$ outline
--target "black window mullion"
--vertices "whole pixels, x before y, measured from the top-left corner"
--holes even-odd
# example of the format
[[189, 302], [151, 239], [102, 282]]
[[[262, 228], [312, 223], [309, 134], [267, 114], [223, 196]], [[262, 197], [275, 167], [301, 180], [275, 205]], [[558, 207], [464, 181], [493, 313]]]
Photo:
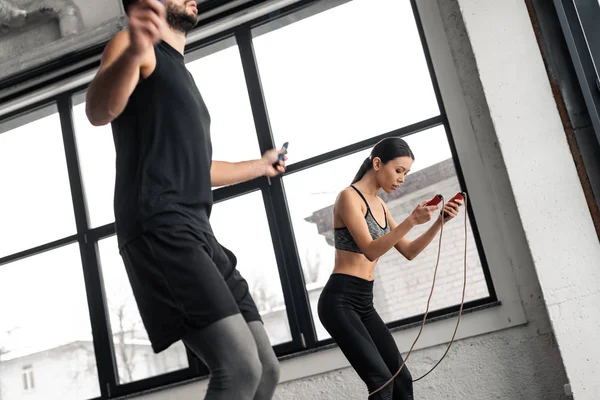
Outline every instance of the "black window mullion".
[[292, 268], [288, 268], [289, 263], [288, 259], [291, 246], [284, 244], [284, 238], [281, 227], [277, 218], [277, 209], [274, 198], [269, 187], [267, 183], [262, 189], [263, 199], [276, 259], [286, 306], [286, 313], [292, 336], [293, 342], [297, 344], [294, 349], [301, 347], [306, 347], [306, 329], [302, 329], [303, 325], [302, 317], [303, 309], [302, 299], [295, 293], [294, 276], [291, 272]]
[[[287, 314], [294, 342], [298, 343], [303, 347], [311, 346], [316, 343], [316, 334], [311, 315], [308, 295], [304, 283], [304, 279], [293, 232], [291, 220], [287, 206], [281, 178], [268, 179], [262, 191], [268, 220], [278, 265], [286, 306]], [[251, 31], [249, 27], [242, 27], [235, 34], [239, 50], [261, 153], [276, 147], [273, 137], [254, 50]]]
[[255, 126], [257, 132], [259, 145], [261, 154], [275, 146], [266, 104], [261, 83], [252, 40], [252, 34], [250, 28], [242, 28], [237, 31], [235, 35], [239, 50], [250, 102]]
[[0, 258], [0, 267], [6, 264], [18, 261], [25, 258], [35, 256], [43, 253], [49, 251], [71, 244], [78, 239], [78, 235], [72, 235], [67, 237], [53, 241], [49, 243], [25, 250]]
[[87, 233], [89, 229], [89, 220], [78, 159], [75, 135], [72, 116], [72, 103], [70, 95], [64, 95], [58, 98], [57, 103], [60, 118], [67, 165], [76, 223], [78, 240], [82, 259], [83, 273], [86, 290], [89, 311], [101, 394], [103, 398], [110, 397], [117, 383], [117, 370], [112, 343], [105, 294], [100, 269], [97, 242], [89, 239]]

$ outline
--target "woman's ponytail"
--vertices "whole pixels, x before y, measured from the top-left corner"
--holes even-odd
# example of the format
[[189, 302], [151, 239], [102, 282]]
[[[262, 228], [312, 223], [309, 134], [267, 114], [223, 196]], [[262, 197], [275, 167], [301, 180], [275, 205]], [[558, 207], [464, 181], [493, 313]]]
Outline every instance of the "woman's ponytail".
[[372, 167], [372, 161], [370, 156], [364, 160], [357, 173], [352, 181], [352, 185], [353, 184], [360, 180]]

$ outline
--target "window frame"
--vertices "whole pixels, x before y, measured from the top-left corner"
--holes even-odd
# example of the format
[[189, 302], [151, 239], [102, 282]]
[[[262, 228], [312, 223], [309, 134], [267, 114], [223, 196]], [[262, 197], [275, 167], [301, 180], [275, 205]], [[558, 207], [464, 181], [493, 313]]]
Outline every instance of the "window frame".
[[[588, 115], [574, 115], [570, 113], [569, 117], [577, 139], [577, 147], [582, 159], [582, 166], [587, 174], [591, 191], [586, 190], [586, 197], [591, 197], [590, 202], [594, 201], [596, 209], [591, 209], [597, 232], [600, 238], [600, 161], [597, 157], [600, 153], [600, 42], [599, 34], [600, 30], [597, 21], [600, 16], [600, 5], [597, 0], [553, 0], [557, 20], [568, 51], [564, 51], [558, 44], [552, 43], [552, 50], [560, 55], [553, 58], [550, 62], [560, 66], [567, 65], [571, 61], [581, 93], [577, 93], [571, 88], [563, 88], [564, 101], [570, 106], [582, 97]], [[543, 20], [543, 25], [549, 25], [554, 22], [549, 17]]]
[[[99, 381], [102, 398], [115, 398], [144, 393], [177, 384], [205, 379], [208, 374], [206, 367], [188, 350], [188, 368], [123, 384], [119, 383], [116, 360], [109, 325], [110, 321], [100, 268], [98, 241], [115, 234], [114, 222], [91, 229], [79, 161], [73, 118], [73, 103], [88, 86], [87, 82], [73, 85], [61, 93], [0, 117], [0, 123], [22, 116], [50, 104], [56, 104], [60, 118], [77, 231], [73, 235], [15, 254], [0, 258], [0, 266], [30, 256], [76, 242], [79, 244], [93, 335]], [[280, 276], [292, 341], [274, 346], [277, 355], [283, 360], [295, 359], [302, 355], [328, 350], [336, 347], [332, 339], [318, 340], [313, 322], [300, 259], [296, 243], [282, 179], [261, 177], [250, 181], [213, 190], [215, 204], [256, 191], [262, 193], [273, 246]], [[201, 51], [208, 46], [234, 39], [237, 43], [261, 153], [275, 146], [261, 84], [259, 70], [253, 47], [253, 30], [273, 21], [283, 22], [284, 18], [316, 5], [324, 10], [332, 7], [323, 0], [303, 0], [282, 8], [273, 14], [266, 15], [191, 43], [186, 48], [186, 57]], [[382, 138], [393, 136], [408, 136], [430, 128], [444, 125], [459, 182], [463, 191], [467, 188], [463, 172], [424, 30], [415, 0], [410, 0], [433, 87], [440, 111], [440, 115], [369, 138], [289, 165], [285, 176], [370, 148]], [[484, 250], [473, 208], [469, 202], [467, 210], [489, 293], [488, 297], [465, 303], [464, 313], [470, 313], [500, 304]], [[422, 318], [423, 314], [387, 323], [394, 332], [409, 332]], [[459, 305], [429, 312], [431, 322], [447, 320], [458, 312]], [[348, 0], [337, 0], [340, 5]]]

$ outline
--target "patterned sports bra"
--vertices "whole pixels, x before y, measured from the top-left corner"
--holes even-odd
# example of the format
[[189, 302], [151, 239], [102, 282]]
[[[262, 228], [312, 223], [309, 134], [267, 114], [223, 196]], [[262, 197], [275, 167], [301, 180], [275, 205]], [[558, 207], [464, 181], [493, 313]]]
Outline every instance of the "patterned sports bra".
[[[365, 203], [367, 207], [367, 211], [365, 215], [365, 219], [371, 236], [374, 240], [382, 236], [390, 231], [387, 215], [384, 207], [385, 227], [382, 227], [377, 221], [372, 213], [367, 201], [363, 195], [355, 186], [351, 185], [352, 188], [358, 193]], [[336, 249], [362, 254], [362, 253], [346, 226], [342, 228], [334, 228], [334, 245]]]

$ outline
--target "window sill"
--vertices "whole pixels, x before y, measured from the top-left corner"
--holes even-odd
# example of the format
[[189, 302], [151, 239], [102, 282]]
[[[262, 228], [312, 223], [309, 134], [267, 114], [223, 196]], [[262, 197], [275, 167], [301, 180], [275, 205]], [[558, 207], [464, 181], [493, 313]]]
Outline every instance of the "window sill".
[[[526, 320], [521, 305], [517, 303], [505, 303], [495, 302], [463, 311], [455, 341], [525, 324]], [[281, 376], [280, 383], [296, 380], [337, 370], [350, 367], [345, 357], [334, 343], [314, 349], [280, 358], [281, 368]], [[455, 326], [457, 313], [451, 313], [428, 321], [413, 351], [448, 343]], [[406, 352], [410, 347], [420, 328], [421, 323], [417, 322], [409, 325], [391, 329], [392, 334], [400, 350]]]
[[[464, 309], [455, 341], [525, 324], [526, 320], [520, 302], [504, 303], [497, 301], [465, 310]], [[349, 367], [350, 365], [336, 344], [329, 344], [320, 347], [286, 356], [280, 358], [281, 372], [280, 384]], [[454, 312], [428, 320], [419, 340], [415, 346], [414, 351], [446, 343], [454, 329], [458, 312]], [[206, 377], [202, 377], [184, 381], [119, 398], [119, 400], [143, 397], [148, 400], [156, 398], [151, 394], [157, 394], [169, 390], [176, 391], [168, 398], [181, 399], [191, 392], [205, 392], [209, 381]], [[410, 347], [420, 327], [420, 321], [415, 323], [391, 329], [392, 334], [399, 348], [404, 351]]]
[[[331, 339], [323, 340], [326, 343], [318, 347], [279, 357], [279, 360], [282, 364], [290, 360], [301, 358], [325, 351], [338, 348], [337, 344], [331, 343]], [[464, 319], [465, 315], [491, 308], [501, 306], [501, 301], [494, 301], [480, 306], [472, 307], [468, 309], [464, 309], [462, 314]], [[458, 312], [452, 312], [436, 317], [429, 317], [426, 321], [424, 330], [433, 323], [447, 319], [453, 319], [458, 316]], [[420, 321], [388, 329], [393, 333], [399, 332], [416, 328], [419, 329], [422, 319]]]

